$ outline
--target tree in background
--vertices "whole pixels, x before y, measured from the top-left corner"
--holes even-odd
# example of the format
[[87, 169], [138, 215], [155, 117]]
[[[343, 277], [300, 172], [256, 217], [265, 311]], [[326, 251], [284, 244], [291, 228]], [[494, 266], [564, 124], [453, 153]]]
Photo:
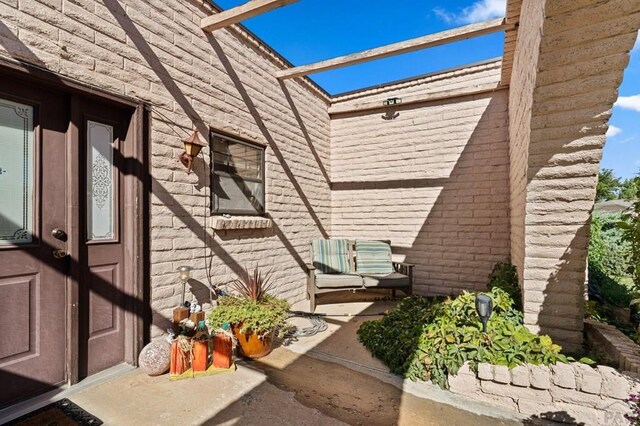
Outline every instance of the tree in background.
[[640, 190], [640, 176], [636, 176], [636, 177], [624, 180], [620, 186], [619, 198], [627, 200], [636, 199], [637, 195]]
[[618, 199], [618, 195], [620, 191], [621, 182], [619, 178], [614, 176], [612, 169], [603, 169], [600, 171], [596, 190], [596, 202]]
[[636, 199], [640, 189], [640, 172], [638, 176], [623, 180], [621, 178], [614, 176], [612, 169], [603, 169], [600, 171], [596, 191], [596, 202], [618, 199], [631, 200]]

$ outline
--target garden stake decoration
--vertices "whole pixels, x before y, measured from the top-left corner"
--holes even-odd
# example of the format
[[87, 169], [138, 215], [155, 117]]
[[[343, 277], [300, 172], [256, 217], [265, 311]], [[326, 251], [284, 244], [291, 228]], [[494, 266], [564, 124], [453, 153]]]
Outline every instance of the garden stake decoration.
[[476, 310], [481, 321], [483, 326], [482, 330], [485, 334], [487, 330], [487, 322], [492, 313], [493, 307], [493, 302], [490, 296], [483, 294], [477, 294], [475, 300]]
[[185, 300], [186, 284], [189, 280], [191, 278], [191, 274], [192, 268], [189, 266], [181, 266], [176, 270], [179, 274], [179, 278], [182, 284], [182, 292], [181, 305], [179, 306], [183, 307], [187, 305], [185, 305]]

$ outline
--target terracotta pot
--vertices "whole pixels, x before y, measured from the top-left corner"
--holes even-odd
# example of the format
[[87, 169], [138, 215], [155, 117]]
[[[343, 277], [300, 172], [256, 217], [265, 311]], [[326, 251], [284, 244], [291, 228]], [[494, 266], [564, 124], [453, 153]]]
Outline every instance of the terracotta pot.
[[238, 341], [242, 356], [249, 358], [259, 358], [268, 355], [272, 350], [273, 337], [275, 332], [275, 330], [268, 334], [262, 338], [259, 338], [257, 333], [240, 333], [240, 326], [232, 326], [233, 332]]

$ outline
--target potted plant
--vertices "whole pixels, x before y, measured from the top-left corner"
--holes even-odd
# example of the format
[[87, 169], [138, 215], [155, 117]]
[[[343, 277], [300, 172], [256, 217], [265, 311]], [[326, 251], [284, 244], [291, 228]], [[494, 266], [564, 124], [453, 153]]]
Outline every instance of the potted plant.
[[267, 355], [271, 352], [274, 335], [277, 329], [283, 329], [286, 325], [289, 309], [288, 301], [274, 297], [268, 293], [274, 285], [269, 281], [268, 274], [262, 275], [256, 267], [252, 273], [245, 271], [240, 278], [234, 280], [229, 283], [236, 294], [221, 296], [218, 300], [218, 306], [210, 314], [208, 320], [209, 326], [213, 329], [221, 328], [225, 323], [231, 325], [234, 334], [238, 341], [243, 356], [251, 358], [259, 358]]

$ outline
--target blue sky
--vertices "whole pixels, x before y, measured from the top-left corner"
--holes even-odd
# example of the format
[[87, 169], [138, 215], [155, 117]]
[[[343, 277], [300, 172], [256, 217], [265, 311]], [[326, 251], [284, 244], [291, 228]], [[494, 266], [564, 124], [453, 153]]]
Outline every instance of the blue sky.
[[635, 47], [632, 51], [629, 63], [625, 71], [623, 82], [619, 90], [619, 98], [614, 106], [606, 143], [601, 164], [601, 168], [613, 169], [616, 175], [625, 178], [633, 177], [640, 172], [640, 41], [636, 41]]
[[[504, 15], [506, 0], [461, 0], [455, 1], [411, 0], [301, 0], [296, 3], [247, 20], [242, 23], [295, 65], [302, 65], [400, 41]], [[311, 75], [309, 76], [331, 94], [335, 94], [502, 56], [503, 35], [498, 33], [411, 53]], [[640, 45], [636, 43], [619, 93], [620, 99], [614, 108], [601, 167], [613, 169], [616, 175], [625, 178], [632, 177], [640, 171]], [[246, 2], [246, 0], [217, 0], [216, 3], [225, 10]]]

